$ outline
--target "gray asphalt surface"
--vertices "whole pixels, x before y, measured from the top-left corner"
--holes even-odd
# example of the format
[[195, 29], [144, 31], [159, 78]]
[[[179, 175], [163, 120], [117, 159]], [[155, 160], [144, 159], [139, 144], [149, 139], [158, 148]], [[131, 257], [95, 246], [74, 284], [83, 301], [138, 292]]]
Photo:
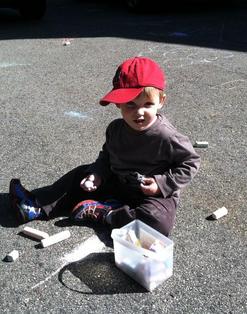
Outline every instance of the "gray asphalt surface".
[[[246, 241], [246, 188], [247, 142], [246, 121], [247, 77], [247, 39], [246, 35], [247, 9], [245, 2], [219, 8], [211, 7], [181, 6], [157, 13], [137, 15], [128, 12], [120, 5], [113, 2], [89, 1], [49, 0], [47, 13], [42, 21], [34, 23], [23, 21], [13, 12], [0, 10], [0, 161], [1, 165], [0, 190], [0, 313], [105, 313], [228, 313], [247, 314], [246, 293], [247, 282], [246, 269], [247, 252]], [[210, 142], [208, 149], [197, 149], [202, 158], [201, 168], [193, 183], [184, 193], [178, 210], [176, 225], [171, 236], [175, 244], [174, 261], [174, 275], [150, 294], [115, 267], [110, 235], [100, 227], [71, 225], [67, 217], [58, 217], [48, 221], [32, 221], [28, 225], [52, 234], [68, 229], [71, 233], [71, 238], [48, 248], [40, 249], [37, 242], [19, 234], [24, 226], [16, 226], [8, 204], [8, 185], [11, 177], [19, 177], [27, 188], [32, 189], [49, 184], [74, 167], [94, 160], [103, 143], [105, 128], [112, 119], [119, 117], [119, 111], [112, 106], [103, 108], [98, 105], [98, 100], [111, 86], [111, 80], [117, 65], [124, 59], [136, 55], [143, 55], [152, 58], [161, 64], [167, 74], [168, 84], [167, 91], [168, 99], [164, 112], [180, 131], [188, 135], [192, 141], [201, 140]], [[62, 258], [95, 233], [107, 245], [102, 252], [89, 255], [86, 259], [63, 266]], [[229, 209], [228, 215], [215, 222], [206, 219], [213, 211], [223, 206]], [[21, 255], [15, 263], [3, 262], [5, 255], [16, 248]], [[71, 39], [71, 45], [63, 47], [62, 42], [65, 37]]]

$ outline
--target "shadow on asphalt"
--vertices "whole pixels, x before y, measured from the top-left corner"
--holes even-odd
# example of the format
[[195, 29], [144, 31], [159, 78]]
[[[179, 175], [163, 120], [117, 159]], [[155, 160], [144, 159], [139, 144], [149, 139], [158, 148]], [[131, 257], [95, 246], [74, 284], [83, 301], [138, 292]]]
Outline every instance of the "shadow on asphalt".
[[198, 46], [233, 50], [246, 51], [247, 45], [247, 38], [245, 34], [247, 26], [247, 6], [246, 2], [242, 0], [230, 1], [231, 5], [226, 1], [221, 2], [216, 6], [217, 1], [203, 1], [203, 5], [191, 0], [183, 1], [176, 1], [176, 5], [167, 7], [167, 4], [164, 10], [158, 7], [158, 12], [154, 12], [147, 14], [137, 14], [128, 12], [121, 2], [109, 0], [102, 1], [68, 0], [48, 0], [48, 6], [46, 15], [42, 20], [34, 22], [24, 20], [14, 11], [0, 9], [0, 39], [4, 40], [13, 39], [63, 38], [75, 38], [116, 37], [150, 41]]
[[106, 227], [106, 225], [101, 225], [93, 224], [95, 223], [89, 221], [87, 222], [77, 223], [73, 222], [70, 218], [65, 218], [55, 221], [54, 225], [61, 228], [74, 226], [75, 225], [87, 227], [93, 230], [94, 230], [94, 232], [98, 237], [105, 245], [107, 247], [113, 248], [113, 242], [111, 238], [111, 229]]
[[115, 266], [114, 255], [113, 253], [93, 253], [82, 260], [65, 266], [59, 273], [58, 278], [62, 285], [71, 291], [83, 294], [105, 295], [109, 294], [144, 293], [148, 291], [141, 286]]
[[7, 193], [0, 193], [0, 225], [4, 227], [11, 228], [16, 228], [18, 225], [15, 215], [12, 210], [10, 204], [9, 198], [9, 194]]
[[[7, 228], [15, 228], [19, 226], [21, 224], [20, 223], [17, 218], [16, 214], [12, 209], [8, 193], [0, 193], [0, 225]], [[63, 210], [59, 216], [58, 213], [56, 213], [50, 218], [52, 219], [56, 218], [60, 216], [60, 217], [64, 215], [64, 211]], [[41, 219], [44, 220], [48, 220], [46, 219]]]
[[[72, 291], [83, 294], [94, 294], [98, 295], [105, 294], [136, 293], [143, 293], [148, 291], [145, 289], [120, 270], [115, 266], [114, 253], [93, 253], [82, 260], [65, 266], [59, 273], [59, 280], [64, 286]], [[8, 193], [0, 193], [0, 225], [9, 228], [14, 228], [18, 226], [14, 214], [11, 209]], [[103, 226], [97, 226], [91, 223], [85, 224], [94, 229], [94, 231], [102, 242], [108, 247], [114, 247], [110, 236], [111, 230], [107, 229]], [[54, 224], [59, 227], [73, 226], [73, 222], [68, 218], [63, 219], [55, 222]], [[40, 248], [39, 243], [34, 247]], [[22, 236], [27, 237], [21, 233], [19, 234]]]
[[[16, 228], [21, 224], [17, 221], [16, 216], [11, 207], [8, 193], [0, 193], [0, 226], [7, 228]], [[107, 247], [113, 247], [113, 243], [111, 237], [111, 229], [107, 228], [103, 225], [96, 225], [90, 222], [85, 222], [80, 224], [76, 224], [77, 225], [89, 227], [94, 230], [95, 233], [99, 238], [105, 245]], [[60, 208], [59, 211], [54, 211], [49, 219], [50, 220], [54, 220], [54, 225], [61, 228], [74, 226], [75, 224], [70, 218], [63, 216], [68, 216], [68, 211]], [[35, 247], [40, 250], [40, 245], [38, 243]], [[24, 234], [20, 233], [21, 236], [28, 237]], [[56, 219], [62, 217], [62, 219], [56, 220]]]

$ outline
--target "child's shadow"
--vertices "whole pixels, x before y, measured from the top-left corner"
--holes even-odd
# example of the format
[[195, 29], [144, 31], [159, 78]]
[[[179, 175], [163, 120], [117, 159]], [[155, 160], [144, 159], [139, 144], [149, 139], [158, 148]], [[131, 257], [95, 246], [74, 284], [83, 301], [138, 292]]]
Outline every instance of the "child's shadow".
[[54, 225], [61, 228], [68, 227], [75, 225], [81, 226], [84, 227], [89, 227], [89, 228], [94, 230], [94, 232], [98, 237], [105, 245], [107, 247], [113, 247], [113, 242], [111, 236], [111, 228], [106, 226], [107, 225], [100, 224], [96, 224], [92, 222], [88, 221], [81, 223], [77, 223], [73, 221], [69, 218], [65, 218], [55, 221]]
[[16, 217], [10, 205], [9, 194], [7, 193], [0, 193], [0, 225], [4, 227], [10, 228], [14, 228], [18, 226], [19, 225], [17, 221]]
[[131, 293], [143, 293], [148, 291], [141, 286], [115, 266], [114, 255], [113, 253], [93, 253], [81, 260], [67, 265], [59, 272], [58, 279], [64, 286], [72, 291], [83, 294], [94, 294], [99, 295], [108, 294]]

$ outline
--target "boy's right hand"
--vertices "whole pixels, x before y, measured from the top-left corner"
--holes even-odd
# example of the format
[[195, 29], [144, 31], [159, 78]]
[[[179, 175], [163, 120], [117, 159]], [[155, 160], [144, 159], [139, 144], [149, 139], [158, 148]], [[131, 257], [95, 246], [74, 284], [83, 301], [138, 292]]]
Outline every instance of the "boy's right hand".
[[89, 175], [81, 181], [80, 185], [82, 189], [88, 192], [91, 192], [96, 190], [100, 185], [102, 181], [101, 177], [99, 175], [95, 174], [91, 174]]

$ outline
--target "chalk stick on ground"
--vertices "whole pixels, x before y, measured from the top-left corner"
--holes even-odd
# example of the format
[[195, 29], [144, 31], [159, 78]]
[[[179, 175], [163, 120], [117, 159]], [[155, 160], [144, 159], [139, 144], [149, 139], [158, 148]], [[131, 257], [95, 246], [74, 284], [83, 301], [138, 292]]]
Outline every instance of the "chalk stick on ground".
[[228, 211], [227, 208], [223, 207], [220, 208], [213, 212], [211, 216], [212, 216], [212, 218], [217, 220], [218, 219], [226, 215], [227, 215]]
[[66, 38], [65, 39], [64, 38], [62, 42], [63, 46], [67, 46], [71, 44], [70, 40]]
[[22, 234], [23, 233], [27, 235], [36, 239], [41, 240], [49, 237], [49, 234], [45, 232], [38, 230], [27, 226], [22, 230]]
[[208, 146], [208, 142], [206, 141], [196, 141], [194, 145], [192, 146], [199, 148], [207, 148]]
[[14, 250], [12, 251], [6, 255], [5, 259], [4, 260], [8, 262], [13, 262], [17, 259], [19, 258], [19, 252], [16, 250]]
[[71, 234], [70, 234], [69, 230], [66, 230], [59, 233], [53, 235], [47, 238], [41, 240], [41, 244], [43, 248], [47, 247], [54, 244], [64, 240], [70, 237]]

